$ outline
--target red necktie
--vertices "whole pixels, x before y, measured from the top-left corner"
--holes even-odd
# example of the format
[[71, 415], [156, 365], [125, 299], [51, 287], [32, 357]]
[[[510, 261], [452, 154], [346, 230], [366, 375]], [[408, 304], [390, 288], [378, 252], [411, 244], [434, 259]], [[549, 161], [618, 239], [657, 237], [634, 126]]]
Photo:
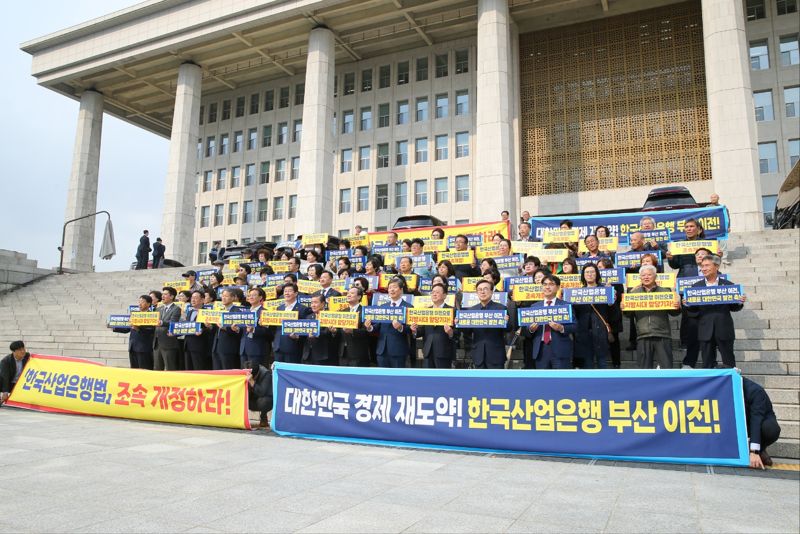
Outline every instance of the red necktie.
[[[543, 337], [542, 339], [545, 344], [550, 344], [551, 340], [551, 329], [549, 325], [550, 324], [545, 324], [543, 333]], [[552, 302], [553, 301], [546, 301], [546, 307], [547, 307], [551, 306]]]

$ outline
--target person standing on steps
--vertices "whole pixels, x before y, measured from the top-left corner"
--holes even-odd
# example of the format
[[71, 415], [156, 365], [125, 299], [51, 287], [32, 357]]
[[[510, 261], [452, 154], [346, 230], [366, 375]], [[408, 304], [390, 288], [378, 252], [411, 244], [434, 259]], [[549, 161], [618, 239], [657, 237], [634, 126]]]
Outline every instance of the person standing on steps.
[[136, 266], [136, 270], [147, 269], [147, 265], [149, 254], [151, 250], [148, 230], [144, 229], [138, 245], [136, 255], [137, 262]]

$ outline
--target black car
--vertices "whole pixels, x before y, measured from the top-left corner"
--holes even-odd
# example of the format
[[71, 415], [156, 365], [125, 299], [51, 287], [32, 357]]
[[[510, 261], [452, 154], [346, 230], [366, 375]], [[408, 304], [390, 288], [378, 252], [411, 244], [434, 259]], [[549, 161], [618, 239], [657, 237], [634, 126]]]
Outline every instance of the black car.
[[429, 215], [411, 215], [398, 218], [392, 228], [393, 230], [402, 229], [445, 226], [447, 224], [436, 217]]
[[[161, 268], [171, 268], [184, 267], [184, 265], [176, 260], [168, 259], [164, 259], [162, 262]], [[147, 265], [147, 269], [153, 269], [152, 263], [152, 259], [149, 259]], [[131, 264], [130, 270], [135, 270], [136, 268], [137, 262], [133, 261]]]
[[773, 229], [783, 229], [796, 228], [800, 227], [800, 161], [795, 163], [781, 187], [778, 193], [774, 212]]
[[700, 207], [693, 197], [691, 193], [686, 187], [680, 186], [667, 186], [655, 188], [650, 191], [641, 211], [655, 211], [694, 208]]
[[253, 253], [253, 257], [255, 257], [255, 252], [259, 249], [264, 248], [274, 250], [276, 246], [276, 242], [253, 242], [246, 244], [233, 246], [225, 248], [225, 251], [222, 260], [226, 261], [230, 259], [235, 259], [243, 257], [243, 250], [251, 250]]

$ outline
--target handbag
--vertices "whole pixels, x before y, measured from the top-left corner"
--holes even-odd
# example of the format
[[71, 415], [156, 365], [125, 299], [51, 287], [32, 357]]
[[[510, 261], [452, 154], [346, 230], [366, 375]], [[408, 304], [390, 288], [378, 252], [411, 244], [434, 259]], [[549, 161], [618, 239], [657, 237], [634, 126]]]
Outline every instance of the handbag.
[[599, 312], [592, 303], [591, 307], [600, 320], [602, 321], [607, 331], [607, 339], [609, 343], [614, 343], [616, 339], [609, 324], [605, 319]]

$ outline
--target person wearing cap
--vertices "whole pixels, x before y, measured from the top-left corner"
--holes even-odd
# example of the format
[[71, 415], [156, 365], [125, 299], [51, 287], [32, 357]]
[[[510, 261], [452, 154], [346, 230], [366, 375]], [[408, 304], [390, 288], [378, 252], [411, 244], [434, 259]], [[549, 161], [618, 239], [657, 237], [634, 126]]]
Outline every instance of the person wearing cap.
[[269, 424], [268, 413], [272, 410], [273, 404], [272, 379], [271, 374], [266, 367], [255, 361], [249, 362], [247, 382], [248, 380], [248, 398], [249, 410], [260, 412], [260, 419], [259, 428], [268, 428]]
[[22, 372], [31, 355], [27, 352], [23, 341], [19, 340], [11, 343], [9, 348], [11, 352], [0, 361], [0, 405], [6, 401], [21, 376]]
[[202, 285], [197, 282], [197, 273], [193, 270], [189, 270], [182, 274], [182, 277], [188, 279], [189, 285], [188, 291], [192, 292], [197, 291], [202, 291], [203, 289]]

